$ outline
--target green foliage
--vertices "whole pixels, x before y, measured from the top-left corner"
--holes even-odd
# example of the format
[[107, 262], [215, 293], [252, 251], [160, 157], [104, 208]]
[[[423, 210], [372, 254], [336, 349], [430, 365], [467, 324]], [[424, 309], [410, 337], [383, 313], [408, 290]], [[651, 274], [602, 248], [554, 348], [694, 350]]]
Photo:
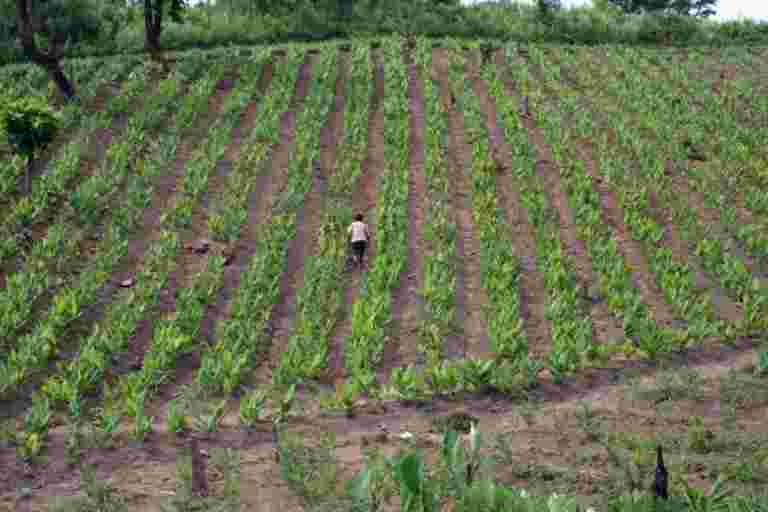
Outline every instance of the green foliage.
[[302, 436], [285, 431], [280, 433], [278, 449], [280, 464], [281, 475], [295, 494], [301, 497], [307, 504], [316, 505], [326, 500], [333, 492], [338, 474], [338, 465], [334, 455], [335, 440], [332, 434], [324, 434], [317, 447], [308, 446], [303, 443]]
[[23, 97], [5, 101], [0, 114], [0, 133], [5, 133], [8, 143], [15, 152], [28, 158], [33, 156], [36, 152], [46, 147], [53, 139], [58, 129], [61, 117], [48, 106], [43, 99], [36, 97]]

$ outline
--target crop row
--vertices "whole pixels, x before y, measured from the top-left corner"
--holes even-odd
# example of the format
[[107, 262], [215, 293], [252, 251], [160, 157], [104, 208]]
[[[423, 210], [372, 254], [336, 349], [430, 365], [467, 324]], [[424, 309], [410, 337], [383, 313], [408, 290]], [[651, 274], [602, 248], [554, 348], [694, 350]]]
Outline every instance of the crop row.
[[[726, 289], [735, 295], [744, 308], [743, 328], [748, 330], [759, 329], [765, 319], [766, 295], [755, 282], [743, 262], [734, 253], [734, 245], [712, 235], [713, 226], [705, 225], [689, 205], [690, 197], [676, 197], [673, 179], [664, 172], [664, 161], [678, 162], [686, 159], [685, 148], [674, 142], [676, 133], [686, 133], [691, 125], [689, 109], [662, 83], [652, 94], [643, 87], [638, 90], [619, 88], [614, 94], [622, 94], [624, 108], [640, 117], [649, 131], [657, 136], [652, 143], [643, 142], [637, 131], [623, 115], [621, 119], [611, 118], [623, 147], [637, 155], [643, 170], [638, 177], [656, 196], [674, 212], [675, 221], [680, 224], [682, 236], [695, 244], [695, 253], [701, 260], [705, 269]], [[723, 203], [722, 190], [714, 184], [707, 186], [702, 183], [698, 173], [689, 173], [687, 183], [703, 192], [709, 207], [714, 208]], [[580, 79], [589, 81], [590, 77], [580, 75]], [[656, 107], [651, 112], [648, 108], [649, 103]], [[632, 76], [632, 69], [625, 69], [628, 75]], [[619, 61], [617, 65], [626, 66]]]
[[[548, 77], [548, 81], [561, 99], [558, 105], [544, 106], [540, 117], [547, 133], [554, 139], [564, 140], [563, 151], [570, 158], [578, 158], [576, 147], [573, 143], [579, 136], [595, 141], [596, 149], [594, 157], [599, 169], [609, 177], [606, 181], [618, 199], [618, 203], [623, 211], [623, 221], [628, 227], [634, 240], [640, 243], [656, 282], [668, 302], [687, 324], [686, 330], [674, 341], [679, 344], [713, 335], [721, 329], [721, 323], [715, 317], [711, 306], [704, 295], [697, 292], [693, 272], [690, 266], [674, 257], [670, 249], [658, 243], [664, 236], [664, 229], [648, 211], [648, 190], [632, 178], [632, 174], [624, 171], [633, 167], [634, 161], [625, 158], [606, 139], [599, 137], [599, 131], [589, 116], [584, 115], [573, 98], [568, 97], [560, 87], [558, 69], [544, 63], [542, 55], [534, 50], [531, 55]], [[656, 351], [669, 351], [673, 345], [658, 346]], [[566, 123], [562, 120], [566, 116], [574, 118], [572, 123]]]
[[[286, 217], [273, 216], [270, 230], [257, 238], [255, 253], [235, 295], [229, 317], [218, 325], [218, 334], [215, 344], [203, 353], [201, 364], [195, 379], [208, 393], [230, 393], [237, 388], [245, 371], [252, 366], [254, 356], [265, 344], [263, 333], [279, 289], [279, 282], [292, 221]], [[299, 74], [301, 54], [290, 50], [285, 59], [276, 64], [270, 93], [263, 99], [257, 119], [242, 158], [235, 165], [235, 174], [263, 164], [279, 142], [281, 114], [287, 109]], [[236, 202], [229, 204], [229, 208], [238, 219], [247, 214], [247, 193]], [[239, 233], [243, 225], [233, 223], [231, 231]]]
[[[71, 322], [81, 316], [84, 307], [93, 302], [97, 297], [97, 292], [126, 253], [128, 236], [141, 220], [141, 209], [146, 203], [133, 210], [114, 210], [111, 225], [106, 228], [93, 261], [87, 270], [80, 274], [76, 282], [60, 291], [53, 298], [50, 310], [29, 334], [19, 339], [0, 368], [0, 393], [6, 393], [25, 380], [30, 369], [43, 367], [55, 353], [60, 337]], [[143, 130], [143, 122], [158, 114], [154, 113], [137, 116], [129, 127], [127, 139], [121, 149], [123, 166], [115, 166], [115, 171], [127, 173], [129, 169], [136, 169], [136, 174], [141, 174], [143, 164], [141, 160], [131, 167], [130, 158], [141, 158], [149, 143]], [[174, 87], [167, 87], [166, 94], [158, 94], [152, 98], [152, 105], [158, 110], [166, 111], [172, 107], [181, 85], [178, 79], [172, 77], [166, 80], [175, 83]], [[105, 173], [103, 179], [110, 180], [109, 173]]]
[[103, 219], [104, 214], [118, 215], [110, 205], [132, 171], [142, 168], [132, 162], [147, 145], [146, 134], [153, 121], [170, 108], [181, 87], [179, 77], [171, 77], [161, 82], [161, 92], [154, 96], [129, 118], [127, 132], [107, 148], [105, 160], [97, 173], [87, 178], [72, 192], [68, 201], [60, 211], [56, 222], [49, 227], [45, 237], [33, 243], [22, 270], [10, 276], [6, 287], [0, 293], [3, 299], [0, 311], [0, 330], [9, 336], [19, 327], [29, 320], [36, 300], [44, 293], [49, 293], [72, 277], [73, 259], [79, 255], [79, 245]]

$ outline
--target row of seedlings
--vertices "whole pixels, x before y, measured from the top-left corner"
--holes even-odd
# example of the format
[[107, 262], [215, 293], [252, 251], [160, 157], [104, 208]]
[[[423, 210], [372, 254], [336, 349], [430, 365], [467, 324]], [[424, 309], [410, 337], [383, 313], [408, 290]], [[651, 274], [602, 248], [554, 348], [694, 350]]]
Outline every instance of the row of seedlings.
[[[597, 355], [598, 347], [594, 344], [592, 319], [581, 305], [580, 292], [573, 269], [574, 264], [559, 236], [560, 228], [556, 213], [547, 198], [541, 176], [535, 174], [535, 156], [527, 140], [527, 134], [514, 110], [508, 110], [511, 105], [507, 102], [501, 116], [509, 146], [517, 149], [513, 155], [513, 185], [518, 191], [525, 210], [534, 228], [537, 262], [544, 276], [548, 301], [545, 307], [545, 313], [551, 327], [552, 346], [546, 362], [555, 382], [559, 382], [563, 376], [589, 363]], [[457, 73], [452, 77], [452, 83], [465, 83], [459, 103], [465, 106], [465, 118], [473, 137], [473, 199], [474, 213], [484, 249], [484, 282], [494, 309], [488, 313], [488, 325], [496, 346], [496, 353], [510, 357], [513, 362], [526, 356], [525, 336], [519, 309], [519, 262], [510, 249], [511, 244], [504, 232], [498, 229], [499, 215], [497, 204], [495, 168], [488, 143], [489, 134], [485, 125], [477, 96], [473, 94], [470, 83]], [[482, 74], [498, 95], [501, 86], [495, 66], [483, 65]]]
[[9, 260], [20, 253], [23, 247], [22, 238], [16, 236], [20, 229], [42, 219], [43, 215], [50, 210], [51, 205], [63, 196], [68, 185], [81, 172], [81, 157], [85, 155], [90, 139], [98, 129], [108, 129], [118, 105], [125, 105], [125, 113], [129, 105], [133, 105], [146, 91], [147, 78], [143, 73], [143, 68], [139, 67], [131, 73], [127, 81], [122, 84], [121, 93], [110, 98], [104, 109], [89, 116], [83, 122], [83, 127], [79, 135], [69, 142], [49, 164], [51, 171], [42, 175], [32, 183], [31, 193], [20, 198], [10, 207], [0, 229], [3, 235], [0, 239], [0, 265], [8, 264]]
[[[416, 380], [425, 389], [440, 393], [452, 393], [457, 386], [456, 371], [451, 362], [445, 359], [445, 339], [456, 330], [456, 284], [457, 274], [456, 245], [457, 229], [450, 203], [451, 186], [446, 152], [448, 143], [448, 115], [439, 98], [439, 85], [434, 75], [431, 44], [427, 39], [419, 39], [416, 46], [415, 61], [423, 78], [425, 115], [424, 170], [428, 192], [428, 212], [424, 236], [429, 242], [424, 258], [424, 284], [421, 293], [424, 300], [424, 318], [420, 328], [420, 342], [419, 349], [425, 358], [424, 381]], [[418, 374], [413, 366], [403, 369], [397, 369], [393, 372], [392, 381], [401, 398], [407, 398], [408, 388]]]
[[[296, 211], [304, 201], [312, 182], [311, 165], [319, 153], [319, 129], [331, 106], [333, 82], [332, 75], [334, 53], [326, 46], [312, 67], [313, 78], [307, 98], [297, 117], [296, 140], [287, 171], [287, 184], [272, 204], [270, 218], [259, 234], [254, 255], [233, 299], [230, 317], [218, 326], [218, 338], [211, 350], [205, 354], [196, 379], [208, 391], [230, 393], [238, 387], [244, 374], [254, 364], [254, 356], [269, 344], [266, 328], [279, 295], [279, 282], [286, 265], [288, 242], [296, 235]], [[300, 54], [291, 48], [287, 57], [279, 89], [290, 92], [298, 76]], [[276, 103], [274, 113], [270, 115], [275, 126], [279, 126], [278, 108]], [[289, 96], [285, 96], [279, 103], [284, 109], [288, 106]], [[277, 139], [272, 139], [272, 147], [277, 143]]]
[[80, 255], [80, 242], [92, 235], [98, 225], [106, 220], [104, 216], [117, 215], [112, 203], [123, 187], [126, 179], [135, 168], [132, 161], [148, 144], [147, 135], [174, 105], [180, 91], [182, 76], [176, 75], [161, 81], [157, 94], [148, 98], [144, 105], [129, 118], [126, 133], [107, 148], [105, 159], [98, 171], [86, 179], [71, 193], [68, 201], [60, 211], [56, 221], [49, 227], [45, 237], [33, 243], [21, 269], [8, 277], [6, 287], [0, 291], [0, 333], [0, 340], [7, 339], [22, 326], [31, 321], [37, 299], [46, 294], [55, 293], [55, 289], [67, 283], [77, 272], [77, 259]]
[[[661, 88], [661, 94], [654, 101], [661, 102], [685, 103], [687, 107], [683, 112], [685, 118], [675, 117], [679, 127], [664, 123], [664, 130], [673, 130], [685, 125], [694, 152], [705, 152], [697, 157], [706, 159], [694, 168], [696, 179], [692, 184], [702, 191], [711, 204], [717, 206], [724, 226], [743, 246], [750, 255], [761, 260], [765, 264], [768, 260], [768, 239], [765, 214], [768, 209], [768, 195], [765, 191], [768, 176], [761, 172], [765, 165], [767, 153], [764, 149], [767, 133], [765, 129], [742, 125], [736, 113], [725, 106], [728, 98], [717, 95], [708, 85], [690, 76], [693, 72], [690, 66], [681, 66], [673, 72], [674, 84], [683, 88], [687, 95], [683, 97], [671, 88], [672, 84]], [[751, 115], [765, 117], [768, 100], [757, 95], [751, 105]], [[629, 65], [648, 62], [648, 58], [641, 52], [628, 52]], [[737, 210], [742, 196], [745, 216]], [[753, 97], [748, 87], [740, 93], [748, 97]], [[641, 84], [642, 89], [647, 89], [648, 79]], [[659, 73], [649, 72], [652, 77], [659, 77]], [[755, 207], [758, 215], [752, 214]]]
[[[677, 340], [680, 344], [716, 335], [723, 331], [724, 325], [716, 316], [706, 295], [699, 292], [696, 288], [694, 272], [688, 263], [679, 261], [669, 248], [658, 244], [664, 236], [664, 229], [649, 213], [649, 188], [627, 170], [639, 165], [641, 172], [658, 163], [649, 156], [637, 159], [628, 156], [625, 148], [599, 136], [600, 132], [589, 115], [578, 107], [578, 102], [563, 92], [558, 66], [545, 63], [544, 57], [536, 48], [531, 51], [532, 58], [547, 76], [547, 81], [560, 99], [558, 105], [544, 106], [547, 113], [545, 123], [553, 138], [558, 137], [575, 153], [575, 146], [571, 143], [581, 136], [593, 140], [596, 146], [594, 157], [601, 171], [608, 177], [607, 182], [624, 212], [624, 221], [629, 228], [634, 239], [641, 244], [646, 259], [660, 289], [664, 294], [666, 301], [687, 324], [682, 337]], [[575, 121], [568, 126], [555, 111], [559, 111]]]
[[387, 164], [379, 180], [376, 213], [377, 236], [375, 242], [375, 259], [371, 264], [364, 279], [359, 299], [352, 307], [351, 335], [345, 342], [345, 364], [358, 391], [370, 391], [375, 384], [375, 373], [383, 354], [386, 337], [386, 327], [392, 319], [392, 292], [407, 262], [407, 207], [408, 185], [408, 122], [407, 77], [402, 62], [402, 41], [398, 38], [386, 39], [382, 46], [383, 60], [385, 68], [385, 87], [387, 94], [383, 100], [384, 122], [384, 158]]
[[[290, 238], [290, 218], [275, 214], [256, 239], [257, 248], [246, 272], [234, 296], [229, 317], [218, 324], [216, 342], [202, 354], [201, 363], [196, 375], [196, 381], [207, 393], [231, 393], [237, 389], [245, 372], [252, 367], [256, 355], [267, 341], [263, 335], [264, 329], [279, 292], [279, 280], [284, 267], [285, 252]], [[271, 94], [264, 98], [255, 126], [242, 158], [235, 165], [236, 174], [260, 166], [267, 161], [279, 142], [281, 114], [288, 109], [304, 54], [291, 47], [285, 58], [276, 64]], [[247, 215], [247, 193], [231, 206], [233, 220]], [[241, 232], [242, 222], [229, 221], [230, 229], [222, 228], [223, 232]], [[222, 215], [222, 226], [225, 222], [226, 215]]]
[[[334, 141], [338, 148], [334, 172], [328, 177], [328, 187], [323, 197], [324, 205], [317, 241], [317, 252], [305, 260], [304, 278], [303, 285], [297, 294], [297, 309], [293, 331], [281, 356], [280, 365], [274, 377], [275, 383], [285, 383], [294, 379], [317, 377], [328, 364], [330, 337], [335, 327], [341, 306], [344, 281], [338, 277], [343, 273], [347, 251], [346, 229], [352, 217], [351, 206], [352, 193], [360, 173], [360, 163], [365, 151], [367, 136], [366, 124], [368, 108], [368, 92], [372, 86], [368, 51], [363, 45], [353, 45], [345, 79], [344, 98], [345, 103], [341, 130], [342, 140]], [[337, 73], [341, 73], [341, 66], [337, 66]]]
[[[561, 124], [558, 114], [544, 110], [543, 91], [532, 86], [527, 66], [513, 57], [514, 48], [508, 46], [505, 53], [508, 65], [516, 81], [523, 82], [528, 88], [530, 104], [538, 111], [537, 120], [542, 123], [547, 143], [551, 146], [555, 162], [560, 168], [562, 181], [575, 217], [579, 237], [584, 241], [599, 282], [600, 294], [607, 299], [608, 308], [616, 316], [622, 319], [624, 333], [628, 341], [622, 347], [628, 352], [633, 352], [636, 348], [649, 356], [674, 347], [681, 334], [674, 329], [660, 327], [651, 317], [647, 306], [643, 301], [631, 278], [632, 270], [619, 250], [618, 243], [610, 228], [603, 223], [601, 203], [593, 179], [585, 170], [583, 161], [567, 147], [562, 145]], [[497, 102], [504, 105], [504, 99], [497, 98]]]
[[[55, 355], [61, 338], [69, 324], [81, 316], [84, 308], [96, 301], [100, 289], [127, 252], [129, 235], [140, 221], [142, 212], [113, 209], [111, 224], [104, 229], [93, 259], [86, 270], [79, 274], [76, 280], [56, 293], [51, 300], [51, 307], [29, 333], [17, 340], [14, 348], [8, 352], [6, 360], [0, 363], [0, 396], [14, 391], [36, 369], [45, 367], [50, 359]], [[128, 175], [131, 170], [136, 174], [142, 174], [144, 165], [141, 158], [152, 143], [145, 138], [144, 122], [155, 118], [156, 112], [150, 113], [143, 111], [129, 126], [127, 140], [113, 156], [120, 159], [120, 163], [114, 162], [116, 171]], [[151, 102], [158, 111], [167, 111], [175, 106], [175, 100], [181, 88], [181, 80], [175, 76], [165, 80], [169, 85], [160, 88], [161, 93], [151, 98]]]
[[[62, 369], [62, 374], [52, 377], [45, 386], [46, 393], [52, 400], [69, 402], [71, 410], [76, 408], [72, 404], [79, 402], [81, 396], [94, 390], [101, 381], [114, 356], [127, 348], [130, 339], [135, 333], [139, 322], [157, 303], [160, 292], [166, 284], [169, 273], [173, 270], [175, 250], [179, 247], [175, 233], [168, 231], [161, 235], [159, 242], [151, 248], [140, 272], [136, 275], [132, 289], [124, 300], [114, 302], [102, 321], [81, 346], [78, 357], [68, 362]], [[181, 124], [177, 122], [161, 139], [160, 149], [139, 176], [150, 190], [142, 196], [146, 202], [151, 195], [152, 186], [147, 177], [154, 177], [163, 170], [163, 163], [173, 159], [174, 151], [179, 140], [178, 135]], [[250, 97], [249, 91], [253, 86], [252, 81], [245, 81], [243, 89], [234, 91], [231, 108], [224, 115], [237, 113], [237, 107]], [[190, 112], [199, 111], [199, 101], [189, 101], [174, 121], [185, 119]], [[210, 88], [199, 88], [197, 92], [189, 95], [207, 100], [211, 92]], [[250, 64], [242, 67], [247, 72], [252, 71]], [[176, 220], [182, 216], [176, 215]]]
[[[130, 338], [135, 332], [137, 323], [156, 303], [175, 262], [175, 255], [180, 245], [177, 234], [172, 231], [164, 231], [149, 252], [141, 270], [137, 275], [133, 286], [124, 297], [113, 302], [102, 320], [79, 346], [78, 354], [71, 361], [59, 363], [61, 374], [50, 378], [42, 387], [42, 393], [34, 395], [32, 406], [26, 417], [22, 448], [27, 453], [33, 454], [40, 451], [48, 426], [41, 418], [50, 417], [52, 405], [67, 402], [70, 416], [78, 420], [82, 413], [82, 403], [84, 396], [95, 391], [103, 380], [106, 369], [115, 363], [115, 355], [126, 348]], [[144, 209], [149, 205], [154, 188], [153, 181], [167, 170], [167, 162], [173, 160], [178, 142], [178, 120], [190, 116], [189, 112], [185, 108], [173, 119], [157, 142], [149, 142], [141, 146], [141, 150], [132, 157], [137, 159], [134, 172], [130, 175], [126, 189], [128, 204], [118, 209], [104, 239], [115, 247], [112, 268], [125, 254], [128, 238], [140, 224]], [[100, 425], [107, 431], [114, 431], [119, 425], [111, 409], [105, 409]], [[100, 284], [111, 272], [106, 269], [99, 269]], [[211, 89], [200, 89], [197, 93], [207, 98], [212, 93]], [[176, 87], [166, 89], [178, 92], [179, 82]]]
[[[68, 103], [58, 110], [59, 120], [59, 133], [65, 134], [77, 129], [82, 124], [88, 125], [87, 119], [91, 114], [82, 105], [92, 100], [96, 95], [98, 89], [112, 83], [138, 65], [140, 61], [135, 58], [113, 59], [87, 73], [83, 72], [84, 79], [78, 90], [81, 101], [74, 103]], [[0, 161], [0, 198], [9, 198], [18, 184], [19, 177], [24, 173], [23, 157], [15, 154], [8, 158]], [[25, 92], [18, 88], [18, 81], [8, 82], [0, 79], [2, 83], [11, 83], [11, 90], [5, 94], [9, 97], [35, 95], [30, 92]], [[0, 126], [0, 146], [6, 142], [4, 134]]]
[[[668, 92], [663, 102], [657, 103], [655, 98], [663, 98], [655, 88], [653, 94], [647, 88], [629, 89], [621, 87], [612, 94], [622, 93], [623, 107], [640, 116], [645, 128], [656, 136], [651, 142], [642, 137], [637, 128], [619, 116], [611, 117], [620, 141], [625, 148], [630, 148], [639, 155], [644, 171], [638, 178], [655, 194], [659, 201], [671, 208], [684, 238], [695, 244], [695, 253], [701, 260], [705, 269], [727, 290], [732, 293], [744, 309], [744, 317], [740, 327], [746, 332], [758, 330], [768, 321], [765, 310], [768, 305], [768, 295], [750, 273], [740, 258], [733, 254], [734, 247], [711, 235], [712, 226], [705, 225], [688, 202], [691, 198], [681, 198], [676, 194], [671, 177], [665, 171], [663, 161], [680, 162], [687, 158], [686, 149], [675, 142], [674, 133], [689, 128], [678, 124], [680, 119], [690, 121], [689, 108]], [[718, 193], [711, 188], [702, 190], [710, 208], [716, 208], [722, 201], [712, 199]], [[589, 76], [577, 71], [579, 80], [591, 84], [593, 74]], [[627, 66], [622, 67], [635, 83], [642, 83]], [[690, 183], [695, 187], [697, 182], [695, 174], [688, 174]], [[730, 338], [735, 332], [726, 326], [725, 337]], [[650, 103], [659, 107], [650, 112], [646, 106]], [[665, 84], [659, 84], [659, 90], [665, 91]]]
[[[215, 299], [223, 283], [225, 257], [219, 253], [208, 256], [204, 269], [192, 276], [175, 298], [175, 313], [159, 318], [154, 324], [151, 339], [144, 354], [141, 368], [137, 371], [124, 375], [119, 382], [121, 400], [128, 416], [134, 418], [134, 436], [140, 440], [151, 431], [153, 420], [145, 414], [145, 402], [157, 391], [158, 386], [170, 378], [179, 356], [194, 349], [206, 307]], [[161, 216], [161, 233], [176, 237], [177, 230], [190, 226], [195, 208], [208, 187], [209, 178], [230, 142], [233, 130], [257, 86], [260, 76], [259, 70], [263, 69], [266, 52], [257, 54], [257, 60], [240, 66], [239, 78], [223, 103], [222, 109], [208, 131], [205, 139], [200, 146], [185, 163], [181, 194], [170, 209]], [[180, 248], [178, 242], [170, 257], [176, 258]]]

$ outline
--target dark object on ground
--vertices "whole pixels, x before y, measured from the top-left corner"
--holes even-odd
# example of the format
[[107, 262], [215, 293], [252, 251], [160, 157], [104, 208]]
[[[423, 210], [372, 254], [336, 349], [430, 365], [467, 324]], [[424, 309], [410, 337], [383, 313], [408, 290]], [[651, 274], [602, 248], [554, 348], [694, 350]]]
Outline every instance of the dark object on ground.
[[198, 440], [192, 437], [191, 444], [191, 459], [192, 471], [192, 494], [196, 496], [208, 496], [208, 487], [206, 475], [206, 462], [204, 457], [200, 450]]
[[655, 472], [654, 493], [655, 497], [664, 499], [668, 499], [668, 474], [663, 459], [662, 448], [660, 444], [657, 448], [657, 463]]
[[521, 103], [521, 108], [520, 112], [523, 117], [530, 118], [531, 116], [530, 110], [529, 107], [529, 101], [528, 96], [524, 96]]

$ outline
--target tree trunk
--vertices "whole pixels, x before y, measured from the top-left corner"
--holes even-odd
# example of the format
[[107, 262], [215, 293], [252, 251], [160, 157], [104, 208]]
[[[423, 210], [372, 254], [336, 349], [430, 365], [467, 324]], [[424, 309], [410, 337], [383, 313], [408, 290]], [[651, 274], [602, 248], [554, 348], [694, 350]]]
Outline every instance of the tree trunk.
[[75, 90], [73, 85], [67, 78], [60, 66], [60, 59], [63, 54], [62, 47], [52, 46], [47, 53], [38, 48], [34, 38], [35, 33], [39, 32], [51, 35], [47, 20], [35, 18], [30, 12], [28, 2], [24, 0], [16, 0], [18, 38], [25, 54], [34, 63], [44, 68], [68, 102], [75, 98]]
[[25, 180], [26, 186], [26, 192], [28, 195], [31, 191], [31, 175], [33, 167], [34, 159], [34, 155], [30, 155], [27, 157], [26, 170], [26, 176]]
[[54, 81], [54, 82], [59, 90], [67, 101], [69, 102], [75, 99], [76, 94], [73, 86], [71, 82], [64, 73], [58, 61], [54, 61], [50, 64], [45, 66], [50, 78]]
[[160, 37], [162, 29], [162, 16], [163, 0], [145, 0], [144, 4], [145, 26], [145, 49], [154, 60], [160, 61]]

